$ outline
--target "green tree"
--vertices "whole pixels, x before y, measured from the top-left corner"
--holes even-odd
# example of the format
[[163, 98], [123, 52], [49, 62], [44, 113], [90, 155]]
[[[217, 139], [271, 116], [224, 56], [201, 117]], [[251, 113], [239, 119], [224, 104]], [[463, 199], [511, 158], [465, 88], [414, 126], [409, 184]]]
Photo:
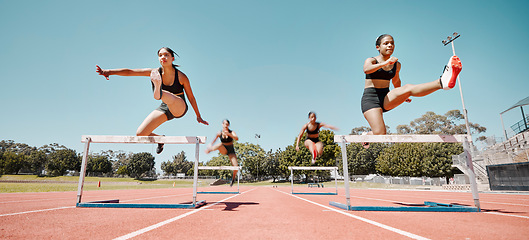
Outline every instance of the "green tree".
[[[397, 125], [397, 134], [444, 134], [448, 135], [463, 134], [467, 134], [467, 132], [464, 117], [459, 110], [451, 110], [443, 115], [439, 115], [431, 111], [427, 112], [419, 118], [411, 121], [409, 125]], [[471, 130], [473, 135], [480, 134], [486, 132], [486, 128], [476, 123], [469, 123], [470, 130]], [[487, 138], [483, 136], [477, 138], [478, 142]]]
[[146, 152], [142, 152], [140, 153], [132, 154], [128, 163], [126, 167], [127, 172], [129, 176], [134, 178], [137, 179], [141, 178], [143, 174], [153, 171], [155, 163], [155, 159], [153, 155], [150, 153]]
[[235, 147], [237, 155], [237, 159], [242, 166], [242, 170], [246, 177], [253, 180], [259, 180], [257, 179], [265, 174], [265, 169], [264, 165], [265, 157], [265, 151], [258, 145], [250, 143], [236, 143]]
[[29, 169], [32, 173], [40, 175], [45, 168], [45, 167], [47, 160], [47, 156], [45, 152], [40, 150], [35, 150], [28, 156], [27, 160], [29, 167]]
[[[351, 143], [346, 145], [346, 150], [348, 161], [348, 169], [350, 175], [364, 175], [373, 174], [377, 172], [376, 168], [377, 158], [382, 151], [387, 147], [387, 144], [381, 143], [371, 143], [369, 148], [365, 149], [360, 143]], [[340, 153], [339, 162], [340, 167], [343, 164]], [[342, 173], [344, 171], [339, 171]]]
[[[452, 155], [460, 154], [463, 150], [460, 143], [395, 143], [388, 146], [380, 155], [377, 159], [377, 164], [376, 168], [380, 173], [395, 176], [428, 176], [432, 177], [445, 176], [449, 177], [453, 175], [456, 169], [452, 168]], [[397, 130], [398, 134], [444, 134], [449, 135], [462, 134], [466, 134], [466, 128], [462, 114], [457, 110], [452, 110], [442, 115], [438, 115], [433, 112], [428, 112], [413, 121], [408, 125], [398, 125]], [[469, 123], [471, 130], [475, 134], [480, 134], [485, 132], [486, 128], [474, 123]]]
[[80, 171], [81, 161], [80, 157], [78, 155], [75, 150], [69, 149], [63, 146], [60, 146], [60, 149], [53, 148], [48, 155], [48, 160], [45, 167], [49, 175], [56, 176], [61, 176], [65, 174], [67, 170], [71, 170]]
[[166, 175], [175, 175], [178, 173], [187, 173], [192, 167], [193, 169], [193, 162], [187, 160], [187, 158], [184, 151], [182, 151], [178, 154], [173, 156], [173, 160], [171, 161], [163, 162], [161, 163], [161, 167], [162, 171], [164, 171]]
[[[306, 138], [306, 133], [304, 133], [300, 141], [300, 151], [295, 151], [295, 146], [297, 138], [295, 138], [293, 144], [286, 147], [285, 151], [281, 152], [280, 156], [279, 173], [285, 176], [289, 176], [290, 174], [289, 166], [312, 166], [311, 163], [312, 156], [308, 149], [303, 144]], [[336, 166], [337, 162], [337, 158], [341, 153], [340, 147], [334, 142], [334, 132], [325, 129], [320, 131], [319, 136], [320, 141], [324, 144], [322, 155], [317, 158], [316, 163], [317, 166]], [[324, 171], [308, 171], [296, 171], [296, 175], [303, 175], [310, 178], [312, 175], [316, 175], [320, 177], [328, 177], [331, 173]]]
[[282, 153], [281, 149], [279, 149], [275, 152], [271, 152], [273, 151], [271, 150], [265, 154], [267, 155], [265, 156], [266, 160], [264, 163], [264, 175], [265, 173], [267, 177], [268, 176], [272, 177], [274, 183], [280, 177], [285, 175], [282, 175], [279, 167], [280, 165], [280, 158]]
[[455, 143], [395, 143], [397, 144], [392, 144], [383, 151], [378, 158], [377, 165], [376, 167], [379, 172], [386, 175], [397, 176], [406, 176], [417, 177], [426, 176], [430, 177], [453, 176], [452, 159], [452, 155], [460, 154], [463, 150], [461, 144]]
[[87, 168], [86, 172], [100, 174], [112, 173], [112, 163], [106, 155], [89, 155], [88, 157]]
[[[232, 176], [232, 171], [224, 170], [200, 170], [199, 173], [200, 175], [213, 176], [217, 176], [224, 179], [230, 179]], [[212, 157], [206, 164], [206, 166], [231, 166], [231, 164], [226, 155], [223, 155], [219, 153], [217, 157]], [[236, 152], [237, 154], [237, 149]]]
[[7, 152], [3, 152], [3, 156], [2, 156], [0, 165], [2, 168], [1, 172], [5, 173], [6, 174], [18, 174], [22, 168], [24, 168], [27, 164], [26, 160], [26, 156], [24, 154], [12, 152], [10, 151], [5, 151]]

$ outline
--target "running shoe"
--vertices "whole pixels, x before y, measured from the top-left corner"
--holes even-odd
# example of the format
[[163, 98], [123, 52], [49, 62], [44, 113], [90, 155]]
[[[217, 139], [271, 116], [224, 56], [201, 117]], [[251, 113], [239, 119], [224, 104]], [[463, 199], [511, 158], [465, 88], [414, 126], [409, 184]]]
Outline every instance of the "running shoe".
[[455, 86], [458, 75], [462, 69], [462, 64], [460, 60], [457, 56], [453, 55], [449, 60], [448, 64], [446, 65], [440, 81], [441, 82], [441, 86], [444, 90], [448, 90], [453, 88]]
[[151, 80], [154, 85], [159, 85], [160, 87], [160, 91], [159, 96], [157, 95], [153, 97], [157, 100], [160, 100], [162, 95], [162, 88], [161, 83], [162, 85], [162, 80], [161, 76], [158, 71], [158, 69], [153, 69], [151, 72], [150, 76]]
[[235, 178], [232, 178], [230, 185], [230, 187], [232, 187], [234, 183]]
[[163, 151], [164, 145], [163, 143], [158, 143], [157, 150], [156, 148], [156, 153], [159, 154]]

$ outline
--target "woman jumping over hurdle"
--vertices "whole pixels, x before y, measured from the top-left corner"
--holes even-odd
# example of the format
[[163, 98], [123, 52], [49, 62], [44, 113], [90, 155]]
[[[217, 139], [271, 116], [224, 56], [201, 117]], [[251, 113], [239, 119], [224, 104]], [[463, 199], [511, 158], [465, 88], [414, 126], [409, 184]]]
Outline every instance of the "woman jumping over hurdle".
[[[188, 106], [185, 100], [184, 91], [190, 103], [193, 108], [199, 123], [209, 125], [207, 121], [203, 120], [200, 113], [190, 85], [190, 81], [184, 73], [177, 69], [178, 65], [173, 64], [175, 54], [178, 56], [174, 51], [167, 47], [164, 47], [158, 50], [158, 57], [161, 67], [153, 69], [149, 68], [139, 69], [102, 69], [96, 65], [96, 72], [104, 76], [108, 81], [110, 75], [131, 76], [150, 76], [155, 100], [162, 100], [161, 105], [147, 116], [138, 128], [136, 134], [138, 136], [160, 136], [152, 132], [163, 123], [174, 118], [180, 118], [184, 116], [188, 110]], [[164, 144], [159, 142], [156, 153], [162, 153]]]
[[338, 129], [334, 126], [322, 123], [316, 122], [316, 115], [313, 111], [308, 113], [309, 122], [303, 126], [297, 138], [296, 145], [296, 151], [299, 151], [299, 143], [304, 132], [307, 131], [307, 136], [304, 144], [311, 153], [312, 155], [312, 164], [315, 164], [316, 158], [321, 155], [322, 155], [323, 151], [323, 143], [319, 141], [319, 134], [320, 128], [328, 128], [337, 131]]
[[[234, 141], [238, 141], [238, 137], [236, 133], [230, 129], [229, 130], [230, 123], [228, 119], [224, 119], [222, 123], [222, 130], [216, 134], [211, 144], [206, 150], [208, 154], [213, 151], [218, 150], [222, 155], [227, 155], [231, 162], [232, 166], [238, 166], [237, 158], [234, 147]], [[229, 187], [233, 186], [238, 171], [234, 170], [232, 175], [232, 179]], [[215, 141], [220, 138], [220, 142], [214, 145]]]
[[[452, 56], [445, 67], [443, 74], [440, 78], [431, 82], [414, 85], [408, 84], [401, 86], [401, 82], [399, 74], [401, 68], [401, 64], [396, 57], [392, 57], [395, 47], [393, 36], [387, 34], [383, 34], [376, 39], [376, 48], [379, 52], [379, 56], [366, 58], [363, 68], [365, 75], [366, 73], [365, 87], [361, 102], [361, 108], [364, 116], [371, 128], [371, 132], [363, 134], [386, 135], [386, 129], [383, 117], [383, 112], [386, 112], [398, 106], [404, 102], [411, 102], [410, 96], [419, 97], [428, 95], [440, 89], [450, 90], [455, 86], [458, 75], [462, 68], [461, 60], [456, 56]], [[390, 81], [393, 85], [395, 89], [390, 90]], [[364, 143], [364, 147], [369, 147], [369, 143]]]

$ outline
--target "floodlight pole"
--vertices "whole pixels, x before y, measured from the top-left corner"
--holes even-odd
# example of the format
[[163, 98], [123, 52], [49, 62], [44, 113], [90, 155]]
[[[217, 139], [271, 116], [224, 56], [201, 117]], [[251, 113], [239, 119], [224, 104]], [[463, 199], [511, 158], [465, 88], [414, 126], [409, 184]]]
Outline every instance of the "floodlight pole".
[[[457, 80], [459, 87], [462, 104], [463, 110], [463, 116], [464, 116], [467, 133], [471, 138], [470, 139], [470, 145], [473, 146], [472, 136], [468, 119], [467, 110], [465, 106], [462, 90], [461, 83], [459, 75], [458, 74]], [[454, 32], [452, 36], [448, 36], [447, 39], [442, 41], [444, 45], [445, 46], [451, 43], [453, 54], [455, 56], [456, 56], [454, 44], [454, 40], [455, 40], [461, 36], [456, 32]], [[471, 152], [473, 152], [473, 147], [470, 148]]]

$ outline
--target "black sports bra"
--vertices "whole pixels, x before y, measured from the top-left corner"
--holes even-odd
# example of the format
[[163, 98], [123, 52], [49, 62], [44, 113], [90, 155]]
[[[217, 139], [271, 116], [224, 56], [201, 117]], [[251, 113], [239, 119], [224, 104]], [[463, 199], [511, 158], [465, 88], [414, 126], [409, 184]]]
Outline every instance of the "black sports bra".
[[[220, 136], [220, 141], [223, 143], [229, 143], [233, 142], [233, 138], [230, 138], [232, 137], [226, 135], [224, 139], [223, 135], [224, 136], [221, 131]], [[233, 131], [229, 130], [228, 130], [230, 134]]]
[[[396, 62], [393, 66], [393, 67], [391, 70], [387, 71], [382, 68], [381, 68], [374, 72], [370, 74], [366, 74], [366, 79], [374, 79], [391, 80], [394, 76], [395, 78], [397, 64]], [[376, 61], [378, 64], [378, 60], [375, 59], [377, 58], [374, 58]]]
[[[170, 85], [164, 85], [162, 80], [162, 90], [165, 90], [172, 93], [176, 95], [182, 94], [184, 92], [184, 88], [183, 85], [181, 85], [179, 81], [178, 74], [179, 70], [177, 69], [173, 66], [175, 70], [175, 75], [173, 84], [169, 86]], [[160, 74], [161, 77], [162, 73], [162, 68], [161, 66], [158, 70], [158, 71]], [[154, 90], [154, 85], [151, 81], [152, 87]]]
[[320, 129], [320, 123], [316, 122], [316, 129], [312, 131], [309, 130], [308, 125], [306, 130], [307, 134], [312, 134], [310, 135], [314, 134], [318, 134]]

